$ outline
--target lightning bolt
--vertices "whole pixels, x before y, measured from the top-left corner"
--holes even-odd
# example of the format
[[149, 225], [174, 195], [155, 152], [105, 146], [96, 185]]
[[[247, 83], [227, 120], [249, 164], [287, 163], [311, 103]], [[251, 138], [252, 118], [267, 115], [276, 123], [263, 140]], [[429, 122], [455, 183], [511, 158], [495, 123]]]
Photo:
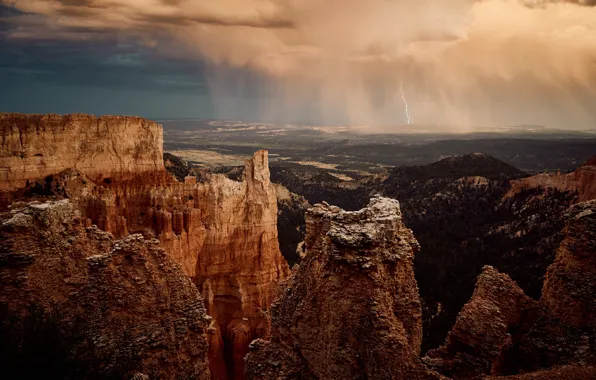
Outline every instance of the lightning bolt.
[[405, 93], [403, 86], [403, 79], [402, 79], [400, 84], [400, 88], [402, 99], [405, 105], [405, 109], [407, 118], [408, 122], [407, 120], [408, 125], [412, 124], [413, 123], [413, 119], [410, 114], [409, 109], [409, 108]]

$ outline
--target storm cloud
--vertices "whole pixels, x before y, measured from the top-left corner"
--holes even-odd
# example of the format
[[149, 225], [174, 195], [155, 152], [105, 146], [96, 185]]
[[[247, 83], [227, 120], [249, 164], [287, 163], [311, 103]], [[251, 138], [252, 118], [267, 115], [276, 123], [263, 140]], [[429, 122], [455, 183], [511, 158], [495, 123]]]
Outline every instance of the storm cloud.
[[[595, 128], [596, 112], [592, 104], [596, 98], [596, 9], [593, 1], [450, 0], [244, 0], [197, 1], [181, 0], [13, 0], [4, 3], [12, 13], [0, 18], [0, 36], [12, 45], [44, 40], [96, 47], [78, 55], [88, 60], [81, 67], [106, 67], [110, 62], [122, 72], [131, 71], [129, 78], [145, 78], [148, 82], [134, 84], [116, 80], [114, 84], [139, 88], [150, 84], [199, 92], [208, 95], [216, 112], [223, 117], [247, 117], [281, 121], [302, 119], [322, 122], [389, 126], [406, 122], [400, 90], [402, 84], [416, 122], [464, 131], [478, 125], [513, 124], [537, 124], [566, 129]], [[48, 50], [49, 66], [69, 67], [70, 74], [77, 63], [63, 63]], [[113, 51], [115, 46], [127, 46], [130, 52]], [[107, 52], [110, 61], [97, 56], [96, 51]]]

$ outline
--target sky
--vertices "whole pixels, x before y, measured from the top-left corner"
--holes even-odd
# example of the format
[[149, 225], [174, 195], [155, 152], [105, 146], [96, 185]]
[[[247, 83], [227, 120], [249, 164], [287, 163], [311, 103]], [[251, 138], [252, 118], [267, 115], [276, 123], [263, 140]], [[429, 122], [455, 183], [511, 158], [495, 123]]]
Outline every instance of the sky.
[[158, 119], [181, 118], [219, 118], [286, 123], [343, 124], [375, 126], [386, 129], [409, 122], [463, 133], [478, 126], [539, 125], [562, 129], [595, 129], [596, 121], [596, 0], [574, 1], [501, 0], [0, 0], [0, 112], [126, 114]]

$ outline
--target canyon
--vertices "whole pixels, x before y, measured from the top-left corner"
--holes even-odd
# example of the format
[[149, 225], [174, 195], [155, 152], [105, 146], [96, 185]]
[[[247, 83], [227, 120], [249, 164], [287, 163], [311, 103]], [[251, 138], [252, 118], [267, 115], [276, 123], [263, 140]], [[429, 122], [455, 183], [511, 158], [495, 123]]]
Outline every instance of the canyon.
[[352, 181], [349, 186], [336, 177], [315, 174], [306, 181], [296, 171], [270, 170], [268, 152], [260, 149], [242, 167], [213, 170], [194, 168], [175, 156], [163, 153], [161, 125], [136, 117], [113, 117], [1, 114], [2, 142], [0, 157], [0, 282], [5, 290], [0, 296], [0, 333], [7, 343], [1, 345], [0, 365], [16, 374], [36, 376], [51, 361], [57, 378], [92, 378], [303, 379], [385, 379], [544, 378], [583, 379], [595, 376], [595, 278], [596, 206], [592, 160], [572, 173], [544, 182], [482, 153], [452, 157], [427, 166], [392, 168], [382, 175]]
[[[258, 151], [246, 164], [242, 183], [233, 181], [222, 175], [212, 175], [202, 183], [189, 176], [181, 183], [165, 170], [162, 155], [162, 131], [159, 125], [140, 118], [112, 117], [95, 118], [81, 115], [62, 116], [14, 115], [2, 116], [4, 143], [0, 155], [0, 168], [24, 168], [19, 172], [5, 170], [4, 187], [25, 186], [5, 198], [5, 206], [16, 198], [28, 195], [40, 195], [47, 198], [66, 197], [77, 207], [85, 226], [95, 225], [119, 239], [138, 232], [148, 239], [156, 238], [161, 246], [192, 280], [202, 294], [208, 314], [214, 318], [208, 330], [212, 379], [242, 379], [245, 353], [251, 340], [268, 334], [269, 327], [266, 312], [271, 303], [276, 284], [287, 276], [289, 269], [279, 250], [277, 235], [277, 205], [274, 187], [269, 180], [267, 151]], [[33, 151], [42, 153], [47, 161], [35, 161]]]
[[543, 175], [532, 176], [485, 154], [473, 153], [444, 159], [428, 165], [389, 168], [385, 173], [361, 178], [347, 183], [329, 175], [326, 171], [320, 170], [272, 166], [272, 180], [305, 197], [312, 204], [325, 200], [350, 211], [364, 208], [372, 195], [380, 194], [400, 201], [404, 222], [414, 233], [421, 246], [421, 252], [415, 256], [414, 265], [422, 302], [423, 318], [423, 352], [441, 345], [455, 322], [459, 312], [472, 295], [477, 278], [487, 264], [510, 276], [530, 298], [540, 298], [547, 269], [553, 263], [558, 248], [564, 237], [565, 213], [574, 203], [592, 198], [589, 192], [579, 193], [594, 186], [592, 158], [567, 175], [578, 179], [573, 186], [564, 187], [542, 186], [517, 186], [523, 181], [534, 182]]
[[[589, 377], [596, 376], [596, 343], [594, 339], [596, 330], [596, 306], [593, 295], [596, 288], [596, 200], [574, 204], [566, 214], [565, 237], [557, 252], [556, 260], [548, 269], [542, 291], [542, 297], [538, 300], [530, 299], [509, 277], [488, 266], [484, 268], [478, 279], [474, 293], [459, 315], [443, 346], [429, 352], [425, 360], [429, 365], [444, 374], [456, 378], [478, 378], [484, 375], [506, 375], [537, 371], [546, 367], [571, 366], [592, 368]], [[571, 378], [587, 378], [581, 376]]]

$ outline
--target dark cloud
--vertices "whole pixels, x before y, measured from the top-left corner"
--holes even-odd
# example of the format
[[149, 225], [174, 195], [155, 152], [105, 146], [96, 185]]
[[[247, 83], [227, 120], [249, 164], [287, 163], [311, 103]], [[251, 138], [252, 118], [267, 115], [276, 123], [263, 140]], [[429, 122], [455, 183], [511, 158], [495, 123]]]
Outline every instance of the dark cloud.
[[[65, 40], [56, 35], [40, 33], [36, 38], [13, 38], [14, 33], [29, 30], [43, 31], [48, 26], [44, 24], [43, 16], [26, 14], [8, 6], [0, 5], [0, 84], [0, 92], [11, 92], [16, 87], [40, 86], [40, 85], [68, 87], [118, 89], [130, 91], [148, 91], [166, 94], [208, 94], [204, 79], [204, 64], [200, 60], [174, 58], [161, 55], [154, 49], [145, 47], [139, 40], [122, 38], [102, 31], [95, 31], [82, 27], [71, 27], [61, 33], [69, 33], [71, 38]], [[21, 17], [34, 17], [29, 20], [30, 25], [13, 21]], [[81, 34], [87, 37], [81, 40], [72, 37], [72, 34]], [[95, 34], [92, 39], [93, 43], [88, 43], [89, 34]], [[172, 45], [170, 41], [163, 40], [164, 45]], [[0, 102], [0, 108], [4, 108]]]
[[[121, 94], [108, 100], [113, 110], [114, 98], [136, 110], [145, 100], [153, 107], [160, 102], [152, 94], [162, 94], [165, 102], [172, 99], [192, 99], [213, 97], [223, 116], [261, 114], [281, 120], [291, 114], [322, 116], [318, 119], [360, 124], [388, 123], [403, 119], [401, 88], [406, 93], [417, 122], [442, 123], [463, 126], [528, 123], [570, 128], [593, 126], [596, 116], [592, 103], [596, 92], [596, 10], [592, 7], [596, 0], [559, 1], [537, 0], [366, 0], [134, 0], [10, 0], [16, 7], [0, 6], [0, 78], [4, 86], [0, 90], [0, 106], [12, 103], [10, 86], [21, 89], [28, 86], [38, 93], [48, 94], [48, 88], [59, 88], [58, 93], [94, 93], [95, 100], [106, 94]], [[70, 104], [84, 105], [78, 100], [69, 99]]]

